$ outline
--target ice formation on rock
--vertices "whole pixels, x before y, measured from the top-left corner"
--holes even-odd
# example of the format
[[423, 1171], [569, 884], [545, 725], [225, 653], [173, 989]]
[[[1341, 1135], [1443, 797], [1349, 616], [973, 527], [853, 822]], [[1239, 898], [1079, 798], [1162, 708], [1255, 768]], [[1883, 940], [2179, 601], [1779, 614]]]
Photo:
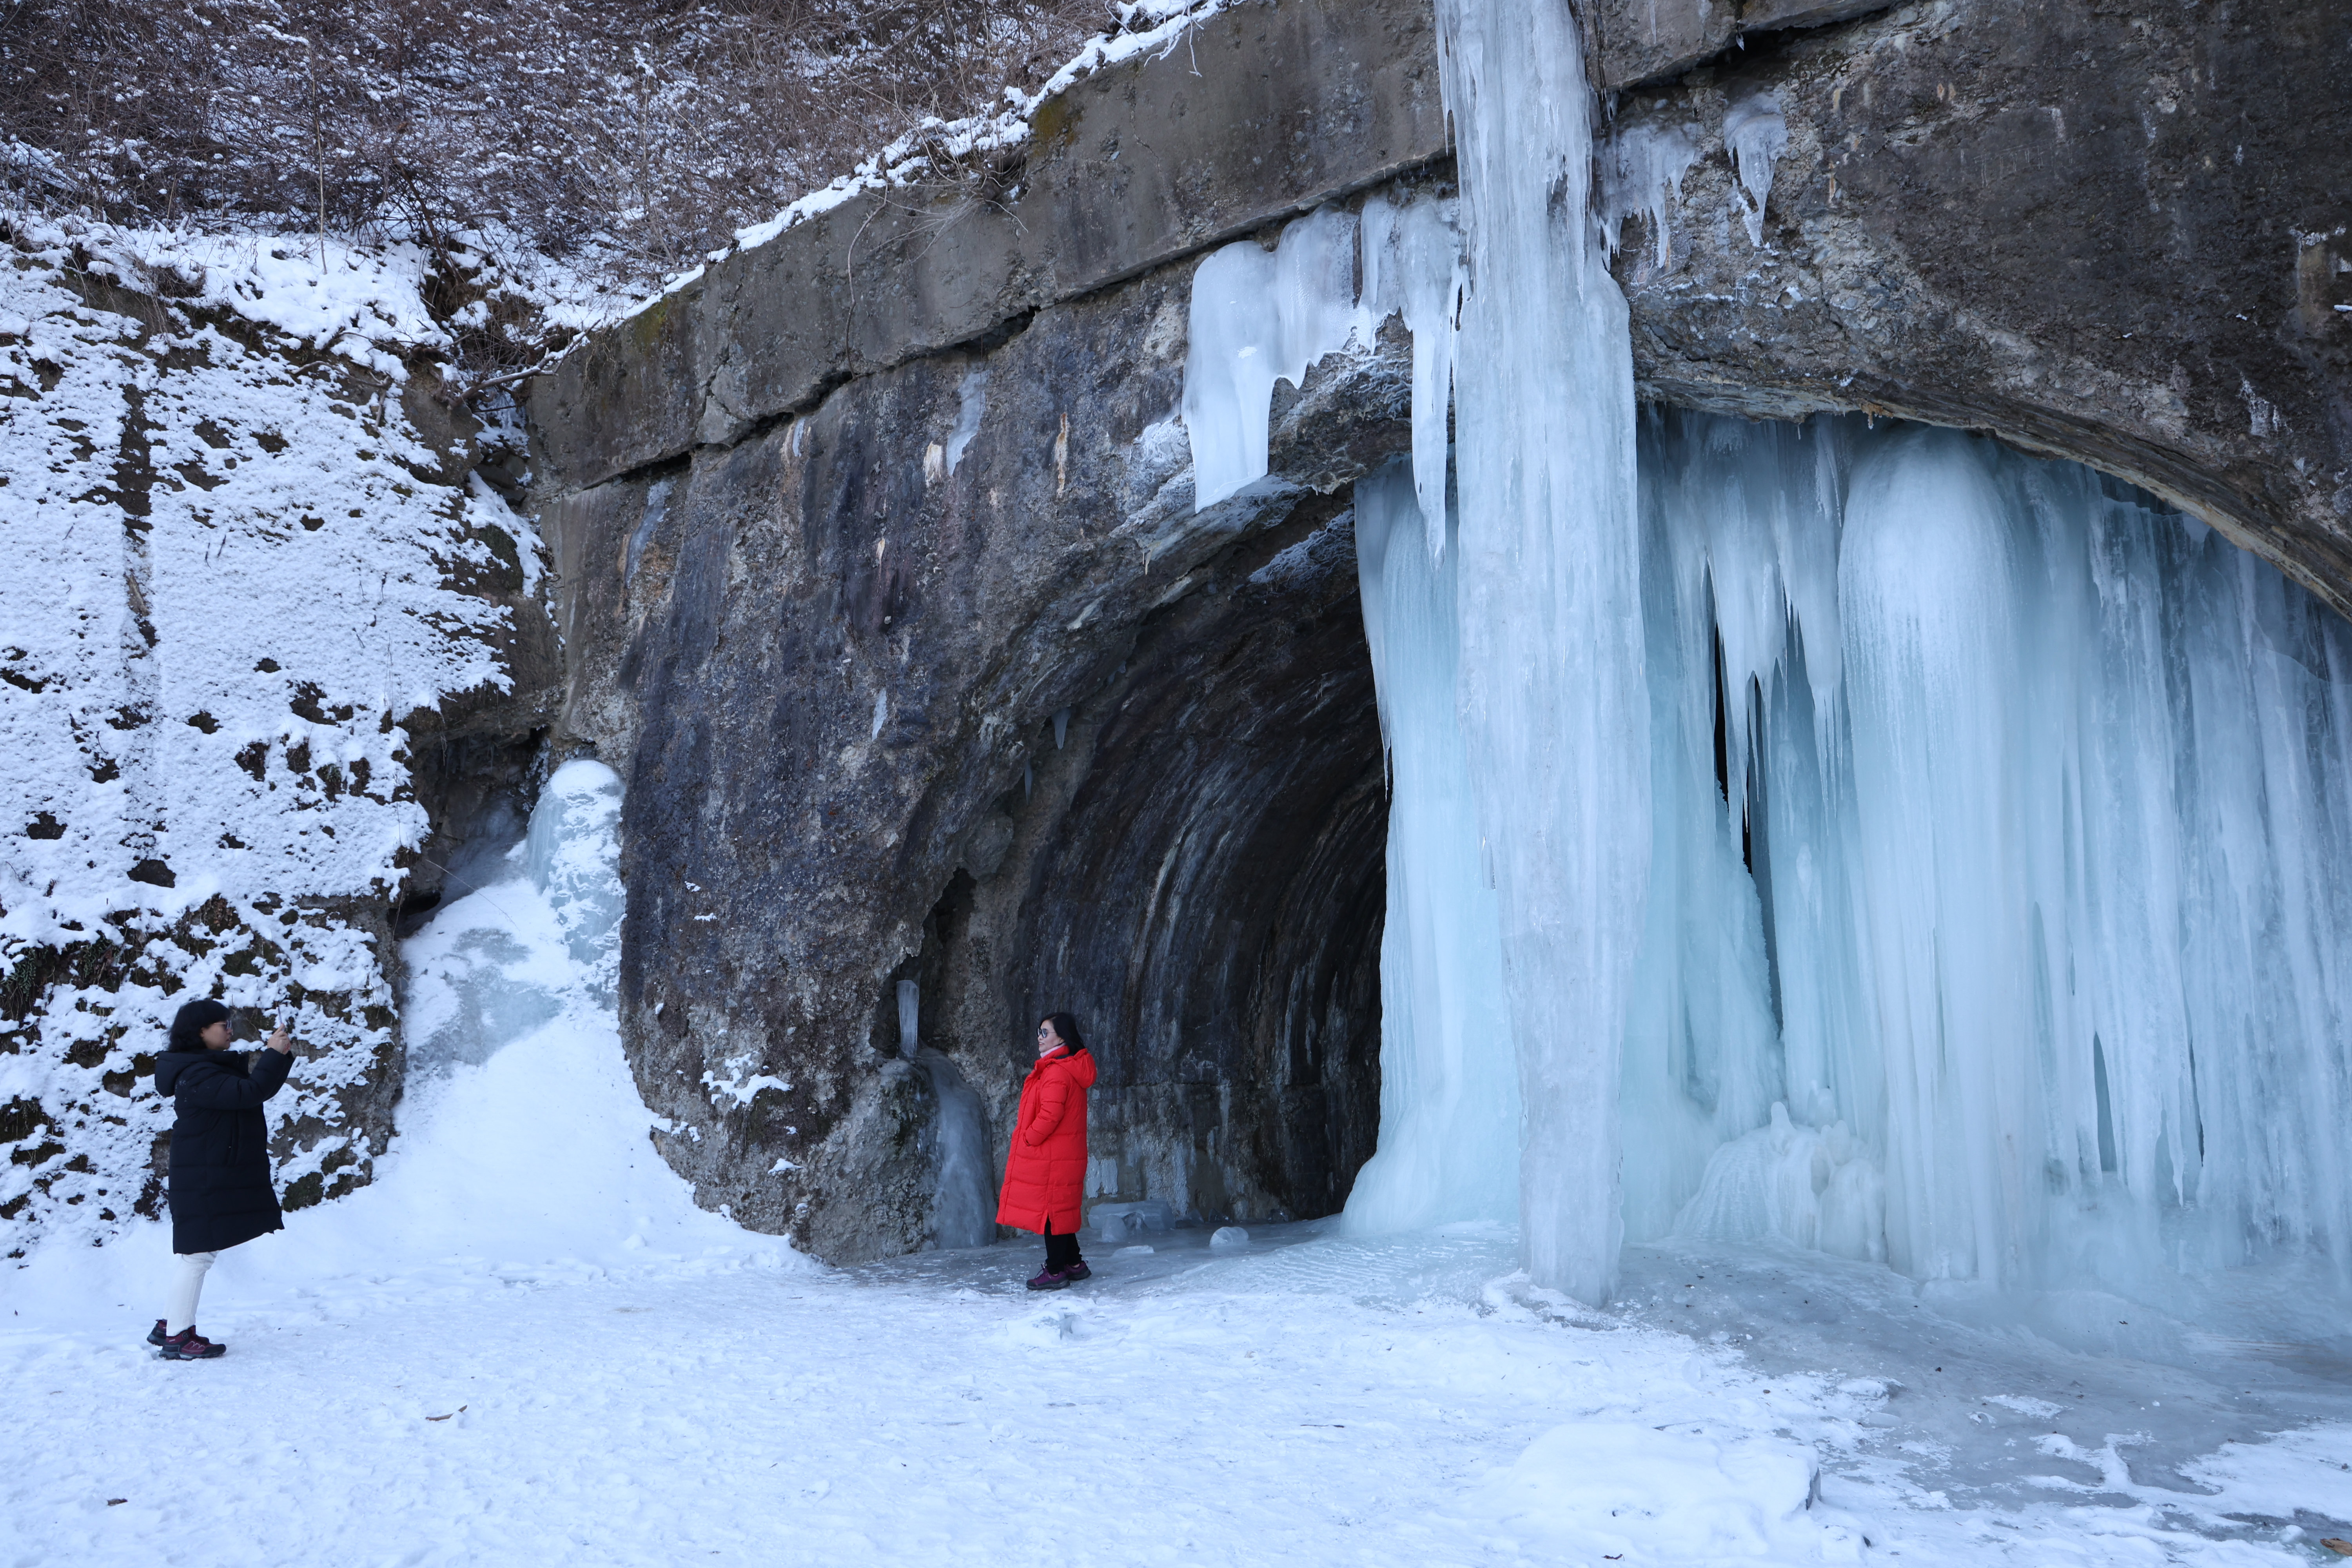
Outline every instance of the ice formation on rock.
[[464, 893], [401, 948], [407, 974], [401, 999], [408, 1027], [408, 1059], [411, 1072], [444, 1072], [456, 1063], [482, 1064], [503, 1047], [539, 1030], [571, 1010], [608, 1017], [613, 1008], [625, 891], [618, 872], [621, 782], [611, 767], [585, 759], [565, 763], [547, 780], [522, 840], [491, 864], [481, 886], [456, 878]]
[[1769, 92], [1758, 94], [1732, 106], [1726, 113], [1723, 134], [1727, 152], [1731, 159], [1744, 199], [1741, 215], [1753, 246], [1760, 247], [1766, 204], [1773, 180], [1775, 161], [1787, 147], [1789, 137], [1785, 118], [1776, 99]]
[[1204, 259], [1192, 282], [1182, 416], [1194, 463], [1196, 511], [1232, 496], [1266, 473], [1272, 392], [1280, 379], [1302, 385], [1307, 369], [1325, 356], [1370, 341], [1390, 317], [1400, 317], [1413, 340], [1413, 450], [1415, 480], [1431, 549], [1441, 550], [1446, 534], [1445, 499], [1455, 323], [1464, 279], [1453, 202], [1425, 195], [1400, 205], [1376, 195], [1358, 216], [1325, 208], [1287, 226], [1272, 253], [1252, 239], [1227, 246]]
[[1450, 422], [1454, 365], [1455, 324], [1465, 280], [1454, 204], [1426, 196], [1401, 207], [1377, 197], [1367, 202], [1361, 216], [1361, 331], [1368, 341], [1391, 315], [1399, 316], [1412, 338], [1412, 479], [1431, 552], [1442, 554], [1448, 536], [1447, 490], [1451, 438]]
[[944, 446], [944, 468], [948, 475], [954, 475], [971, 442], [977, 437], [986, 408], [986, 388], [989, 374], [985, 368], [966, 374], [959, 383], [959, 412]]
[[[2101, 1288], [2158, 1303], [2182, 1300], [2183, 1277], [2282, 1257], [2341, 1261], [2352, 1253], [2352, 1201], [2336, 1129], [2352, 1110], [2344, 1039], [2352, 975], [2352, 632], [2274, 571], [2126, 486], [1960, 434], [1821, 417], [1803, 426], [1682, 415], [1653, 421], [1642, 443], [1643, 590], [1653, 799], [1650, 898], [1622, 1042], [1622, 1212], [1628, 1235], [1780, 1241], [1893, 1266], [1917, 1278], [2011, 1289]], [[1404, 759], [1452, 742], [1442, 634], [1410, 654], [1396, 630], [1398, 479], [1359, 489], [1366, 608], [1394, 775], [1383, 1062], [1412, 1064], [1465, 1004], [1418, 996], [1415, 883], [1467, 856], [1416, 847], [1415, 829], [1446, 797]], [[1384, 1184], [1427, 1157], [1435, 1090], [1407, 1078], [1352, 1205], [1400, 1207]], [[1530, 1116], [1522, 1169], [1559, 1133]], [[1476, 914], [1457, 906], [1444, 930], [1470, 945]], [[1490, 1140], [1487, 1181], [1508, 1175], [1512, 1160]]]
[[[1475, 1172], [1442, 1144], [1466, 1125], [1510, 1127], [1507, 1102], [1426, 1114], [1385, 1088], [1381, 1160], [1350, 1219], [1363, 1226], [1510, 1210], [1496, 1185], [1516, 1177], [1530, 1273], [1592, 1301], [1607, 1298], [1620, 1237], [1617, 1166], [1619, 1050], [1648, 873], [1648, 704], [1643, 682], [1633, 390], [1626, 310], [1585, 217], [1592, 149], [1580, 42], [1565, 7], [1506, 19], [1475, 0], [1445, 0], [1438, 8], [1444, 95], [1460, 133], [1460, 220], [1435, 202], [1367, 207], [1357, 289], [1357, 220], [1327, 209], [1289, 226], [1272, 254], [1248, 241], [1213, 253], [1194, 276], [1184, 397], [1198, 506], [1211, 505], [1265, 474], [1272, 387], [1402, 311], [1415, 341], [1413, 486], [1431, 559], [1453, 555], [1453, 672], [1400, 661], [1437, 656], [1427, 601], [1438, 580], [1395, 552], [1393, 475], [1363, 489], [1391, 564], [1368, 568], [1404, 614], [1382, 698], [1447, 721], [1449, 687], [1491, 905], [1465, 894], [1459, 864], [1412, 865], [1396, 886], [1449, 930], [1457, 903], [1494, 910], [1498, 942], [1485, 971], [1407, 933], [1391, 951], [1411, 973], [1390, 978], [1412, 1029], [1383, 1052], [1441, 1100], [1465, 1087], [1469, 1038], [1501, 1033], [1485, 1014], [1463, 1016], [1446, 986], [1475, 993], [1499, 973], [1524, 1113], [1518, 1143], [1484, 1132]], [[1444, 468], [1449, 381], [1458, 420], [1459, 520], [1450, 552]], [[1459, 804], [1432, 798], [1428, 822], [1405, 829], [1435, 844], [1463, 826]], [[1429, 787], [1454, 788], [1454, 736], [1427, 741]]]
[[[1185, 412], [1204, 504], [1262, 473], [1273, 380], [1401, 310], [1415, 340], [1414, 462], [1365, 478], [1356, 491], [1361, 596], [1391, 775], [1381, 1140], [1347, 1206], [1351, 1229], [1517, 1213], [1531, 1277], [1595, 1302], [1609, 1295], [1622, 1236], [1771, 1239], [1991, 1289], [2096, 1287], [2163, 1300], [2187, 1277], [2283, 1253], [2352, 1271], [2352, 1187], [2336, 1130], [2352, 1114], [2352, 632], [2269, 568], [2126, 486], [1958, 434], [1826, 418], [1793, 425], [1662, 416], [1636, 442], [1625, 312], [1585, 215], [1590, 120], [1574, 26], [1562, 7], [1504, 20], [1479, 0], [1441, 0], [1441, 60], [1464, 187], [1458, 208], [1366, 206], [1360, 298], [1344, 287], [1346, 220], [1318, 213], [1268, 252], [1251, 244], [1213, 255], [1196, 281]], [[1755, 242], [1787, 132], [1777, 104], [1735, 104], [1724, 125]], [[1689, 158], [1671, 141], [1615, 152], [1616, 205], [1668, 190]], [[1442, 476], [1451, 381], [1456, 504], [1449, 515]], [[1510, 1042], [1517, 1081], [1493, 1071]]]
[[527, 868], [531, 881], [547, 900], [589, 994], [609, 1004], [614, 998], [617, 977], [623, 893], [618, 869], [622, 784], [614, 770], [593, 760], [576, 759], [557, 768], [547, 781], [532, 814], [526, 843]]
[[914, 980], [900, 980], [895, 986], [896, 1009], [898, 1030], [898, 1050], [901, 1057], [911, 1059], [918, 1056], [919, 1047], [919, 984]]
[[1300, 384], [1309, 365], [1346, 347], [1358, 330], [1356, 272], [1356, 217], [1328, 207], [1287, 226], [1273, 252], [1247, 239], [1225, 247], [1204, 258], [1193, 278], [1182, 410], [1193, 459], [1196, 510], [1228, 498], [1268, 472], [1268, 429], [1272, 392], [1279, 379]]
[[1486, 0], [1438, 0], [1442, 84], [1455, 127], [1467, 268], [1455, 376], [1459, 516], [1459, 714], [1500, 913], [1502, 964], [1519, 1067], [1523, 1130], [1519, 1174], [1524, 1257], [1532, 1278], [1592, 1302], [1608, 1298], [1620, 1247], [1618, 1068], [1650, 862], [1649, 722], [1642, 645], [1633, 383], [1626, 308], [1587, 221], [1591, 106], [1575, 22], [1565, 5], [1507, 11]]
[[1386, 915], [1381, 936], [1381, 1110], [1379, 1146], [1357, 1176], [1346, 1206], [1348, 1228], [1361, 1231], [1402, 1229], [1470, 1218], [1510, 1219], [1516, 1215], [1518, 1105], [1516, 1059], [1502, 973], [1499, 910], [1485, 868], [1465, 745], [1456, 718], [1456, 551], [1434, 555], [1425, 542], [1412, 473], [1394, 462], [1355, 487], [1356, 537], [1363, 616], [1372, 659], [1391, 786], [1388, 834]]
[[1638, 210], [1645, 216], [1650, 225], [1656, 266], [1661, 271], [1672, 264], [1671, 212], [1679, 206], [1681, 181], [1699, 153], [1695, 129], [1643, 123], [1633, 124], [1610, 139], [1601, 152], [1601, 186], [1596, 214], [1611, 255], [1620, 250], [1624, 218]]
[[919, 1152], [933, 1173], [929, 1241], [938, 1248], [984, 1247], [995, 1237], [994, 1167], [983, 1102], [950, 1059], [936, 1051], [924, 1053], [919, 1041], [920, 986], [916, 980], [903, 979], [894, 985], [899, 1057], [908, 1068], [919, 1075], [929, 1089], [929, 1117], [919, 1133]]
[[[1954, 433], [1819, 419], [1804, 427], [1686, 416], [1661, 422], [1644, 437], [1651, 663], [1659, 773], [1719, 781], [1717, 825], [1662, 816], [1657, 837], [1738, 842], [1753, 875], [1682, 883], [1676, 920], [1651, 922], [1641, 985], [1659, 1026], [1628, 1034], [1627, 1115], [1645, 1121], [1626, 1172], [1629, 1218], [1638, 1233], [1680, 1207], [1685, 1232], [1765, 1231], [1862, 1257], [1877, 1254], [1863, 1220], [1884, 1182], [1884, 1256], [1913, 1276], [2031, 1288], [2091, 1283], [2160, 1300], [2171, 1278], [2292, 1251], [2347, 1259], [2352, 1204], [2336, 1137], [2352, 1099], [2343, 1048], [2352, 926], [2352, 632], [2273, 570], [2126, 486]], [[1763, 1124], [1759, 1097], [1788, 1107], [1766, 1129], [1697, 1162], [1692, 1150], [1741, 1119]], [[1639, 1083], [1705, 1131], [1661, 1139]], [[1812, 1202], [1767, 1192], [1801, 1154], [1816, 1178]], [[1721, 997], [1744, 988], [1746, 1023], [1725, 1028]]]
[[919, 1058], [918, 1067], [927, 1075], [936, 1100], [935, 1117], [929, 1134], [936, 1173], [929, 1240], [934, 1247], [948, 1248], [986, 1246], [996, 1236], [994, 1169], [984, 1109], [979, 1096], [950, 1060], [935, 1052]]

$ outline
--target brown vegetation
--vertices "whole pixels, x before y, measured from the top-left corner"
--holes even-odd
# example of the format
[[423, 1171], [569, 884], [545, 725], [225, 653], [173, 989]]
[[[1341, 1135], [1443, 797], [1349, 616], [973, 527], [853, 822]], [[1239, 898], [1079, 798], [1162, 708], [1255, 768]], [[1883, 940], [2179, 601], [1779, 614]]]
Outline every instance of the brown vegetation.
[[469, 232], [502, 236], [619, 287], [680, 268], [929, 115], [953, 118], [993, 108], [1008, 85], [1034, 89], [1087, 34], [1113, 22], [1104, 0], [212, 0], [166, 6], [146, 0], [0, 0], [0, 184], [12, 205], [112, 220], [413, 239], [442, 253]]

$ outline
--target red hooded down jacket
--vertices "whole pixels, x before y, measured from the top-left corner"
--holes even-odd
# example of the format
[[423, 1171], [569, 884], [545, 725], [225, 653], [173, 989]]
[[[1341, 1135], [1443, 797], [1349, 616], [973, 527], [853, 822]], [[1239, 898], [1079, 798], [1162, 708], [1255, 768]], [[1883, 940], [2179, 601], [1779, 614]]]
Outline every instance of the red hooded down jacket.
[[1089, 1051], [1062, 1049], [1039, 1060], [1024, 1080], [1003, 1184], [998, 1222], [1041, 1234], [1050, 1225], [1055, 1234], [1076, 1234], [1083, 1222], [1082, 1197], [1088, 1154], [1087, 1092], [1097, 1077], [1095, 1058]]

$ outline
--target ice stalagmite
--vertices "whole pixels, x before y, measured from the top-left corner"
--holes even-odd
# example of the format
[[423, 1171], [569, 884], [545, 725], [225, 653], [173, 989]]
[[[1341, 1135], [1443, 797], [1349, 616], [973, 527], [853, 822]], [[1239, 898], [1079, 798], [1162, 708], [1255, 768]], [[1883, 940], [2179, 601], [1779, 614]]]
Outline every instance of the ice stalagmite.
[[1412, 471], [1391, 463], [1355, 487], [1356, 535], [1365, 627], [1371, 651], [1391, 780], [1386, 914], [1381, 941], [1381, 1113], [1378, 1149], [1358, 1174], [1345, 1210], [1349, 1229], [1378, 1232], [1474, 1218], [1509, 1219], [1517, 1208], [1517, 1074], [1502, 975], [1498, 909], [1483, 866], [1476, 813], [1456, 710], [1457, 646], [1454, 551], [1432, 553]]
[[1455, 126], [1467, 276], [1455, 369], [1462, 728], [1500, 913], [1503, 967], [1519, 1064], [1523, 1120], [1520, 1186], [1524, 1258], [1533, 1279], [1597, 1303], [1610, 1295], [1620, 1246], [1618, 1068], [1650, 864], [1649, 710], [1644, 681], [1631, 355], [1625, 307], [1587, 220], [1592, 105], [1577, 26], [1563, 0], [1438, 0], [1442, 82]]

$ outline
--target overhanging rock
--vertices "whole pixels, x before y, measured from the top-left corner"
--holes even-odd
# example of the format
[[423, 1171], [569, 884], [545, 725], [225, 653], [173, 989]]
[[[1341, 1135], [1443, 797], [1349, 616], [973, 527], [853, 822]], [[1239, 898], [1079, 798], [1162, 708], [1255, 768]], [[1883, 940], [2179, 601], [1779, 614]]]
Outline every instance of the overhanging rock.
[[[1376, 1126], [1381, 752], [1357, 612], [1345, 487], [1408, 444], [1408, 353], [1392, 323], [1375, 348], [1332, 355], [1276, 399], [1269, 479], [1196, 514], [1180, 403], [1191, 274], [1205, 249], [1323, 205], [1450, 182], [1430, 17], [1421, 5], [1282, 2], [1221, 12], [1171, 54], [1097, 73], [1041, 110], [1028, 159], [987, 191], [869, 194], [744, 251], [576, 352], [530, 393], [541, 522], [559, 556], [569, 725], [627, 778], [623, 1030], [668, 1159], [740, 1218], [845, 1260], [923, 1244], [932, 1178], [922, 1075], [896, 1071], [895, 982], [920, 987], [926, 1039], [982, 1092], [1000, 1156], [1034, 1016], [1066, 1006], [1087, 1020], [1102, 1059], [1096, 1193], [1240, 1217], [1326, 1212], [1339, 1203]], [[1771, 416], [1860, 408], [1975, 428], [2095, 464], [2179, 500], [2342, 605], [2351, 603], [2344, 162], [2302, 104], [2330, 102], [2321, 5], [2138, 21], [2077, 5], [1960, 0], [1861, 15], [1747, 6], [1747, 30], [1614, 100], [1611, 149], [1640, 385], [1654, 398]], [[1635, 149], [1676, 179], [1626, 183]]]

